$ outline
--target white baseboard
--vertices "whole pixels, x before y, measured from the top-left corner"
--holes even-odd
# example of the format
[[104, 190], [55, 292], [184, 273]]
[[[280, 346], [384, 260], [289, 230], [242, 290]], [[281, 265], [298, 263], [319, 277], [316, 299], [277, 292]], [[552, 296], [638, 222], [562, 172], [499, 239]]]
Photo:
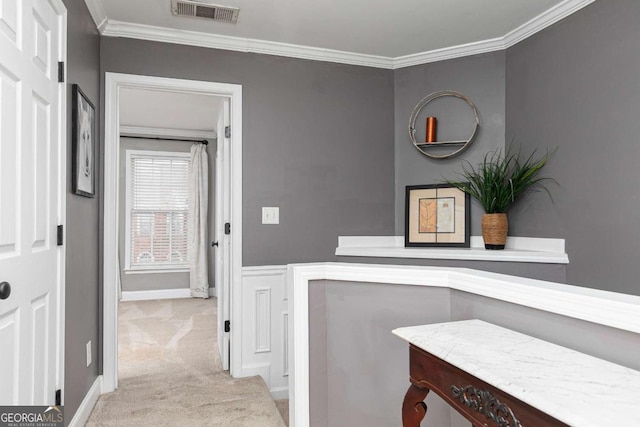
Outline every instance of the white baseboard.
[[[191, 298], [190, 289], [186, 288], [180, 288], [178, 289], [148, 290], [146, 291], [123, 291], [121, 301], [140, 301], [149, 300], [168, 299]], [[209, 288], [209, 296], [216, 296], [215, 288]]]
[[288, 399], [289, 397], [289, 390], [288, 386], [284, 386], [286, 387], [278, 387], [270, 389], [270, 393], [273, 399], [275, 400]]
[[68, 426], [69, 427], [83, 427], [87, 422], [92, 412], [94, 407], [102, 393], [103, 387], [103, 376], [99, 375], [96, 379], [91, 387], [88, 391], [75, 414]]
[[242, 369], [242, 377], [248, 377], [257, 375], [262, 377], [269, 390], [271, 395], [274, 400], [285, 399], [289, 398], [289, 385], [272, 387], [270, 386], [271, 378], [271, 363], [256, 363], [243, 366]]

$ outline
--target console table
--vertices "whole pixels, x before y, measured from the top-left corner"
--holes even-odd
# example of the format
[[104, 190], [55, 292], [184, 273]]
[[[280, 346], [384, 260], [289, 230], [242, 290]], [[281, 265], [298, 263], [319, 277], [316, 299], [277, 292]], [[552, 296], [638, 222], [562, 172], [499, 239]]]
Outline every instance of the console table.
[[474, 427], [537, 427], [554, 426], [597, 427], [613, 425], [640, 425], [640, 405], [636, 402], [640, 391], [640, 372], [478, 320], [469, 320], [395, 329], [393, 333], [410, 343], [410, 386], [405, 396], [402, 409], [403, 427], [419, 427], [427, 411], [424, 399], [432, 390], [469, 420]]

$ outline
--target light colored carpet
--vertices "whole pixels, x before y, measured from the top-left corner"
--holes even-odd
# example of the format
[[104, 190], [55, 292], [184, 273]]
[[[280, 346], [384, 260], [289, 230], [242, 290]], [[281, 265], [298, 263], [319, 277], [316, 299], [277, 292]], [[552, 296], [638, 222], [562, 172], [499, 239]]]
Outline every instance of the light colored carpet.
[[280, 400], [276, 400], [275, 403], [286, 425], [289, 426], [289, 400], [287, 399], [282, 399]]
[[216, 325], [216, 299], [207, 300], [197, 299], [186, 299], [128, 302], [120, 303], [119, 324], [119, 388], [114, 392], [101, 396], [86, 426], [198, 426], [285, 427], [284, 422], [261, 377], [234, 379], [222, 370], [217, 348]]

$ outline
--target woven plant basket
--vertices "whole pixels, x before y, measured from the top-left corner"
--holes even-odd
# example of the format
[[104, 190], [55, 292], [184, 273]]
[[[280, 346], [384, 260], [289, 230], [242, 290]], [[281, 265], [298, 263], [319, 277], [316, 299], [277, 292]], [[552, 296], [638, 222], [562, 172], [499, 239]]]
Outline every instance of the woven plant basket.
[[508, 221], [506, 213], [495, 213], [493, 214], [484, 214], [482, 218], [482, 234], [486, 249], [493, 250], [501, 250], [505, 248], [508, 231]]

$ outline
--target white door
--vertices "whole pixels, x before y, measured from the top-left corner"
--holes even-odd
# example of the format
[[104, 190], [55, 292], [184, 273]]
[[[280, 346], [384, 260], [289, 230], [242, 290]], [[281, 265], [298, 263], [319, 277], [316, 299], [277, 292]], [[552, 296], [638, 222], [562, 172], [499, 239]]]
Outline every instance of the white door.
[[215, 238], [218, 243], [216, 250], [216, 269], [215, 274], [218, 311], [218, 346], [223, 369], [229, 370], [229, 343], [230, 333], [225, 331], [225, 323], [230, 317], [230, 235], [224, 233], [225, 223], [230, 223], [231, 213], [230, 208], [231, 204], [230, 195], [230, 139], [225, 136], [225, 128], [230, 126], [230, 100], [225, 98], [222, 115], [219, 121], [216, 158], [216, 234]]
[[64, 83], [58, 83], [58, 61], [62, 59], [66, 16], [59, 14], [47, 0], [1, 0], [0, 5], [0, 282], [6, 282], [0, 292], [0, 337], [0, 405], [42, 405], [55, 403], [55, 390], [61, 386], [63, 364], [61, 303], [64, 248], [57, 246], [57, 225], [63, 223], [65, 174], [63, 169], [66, 147], [61, 141], [63, 132], [59, 126], [65, 110], [60, 105]]

